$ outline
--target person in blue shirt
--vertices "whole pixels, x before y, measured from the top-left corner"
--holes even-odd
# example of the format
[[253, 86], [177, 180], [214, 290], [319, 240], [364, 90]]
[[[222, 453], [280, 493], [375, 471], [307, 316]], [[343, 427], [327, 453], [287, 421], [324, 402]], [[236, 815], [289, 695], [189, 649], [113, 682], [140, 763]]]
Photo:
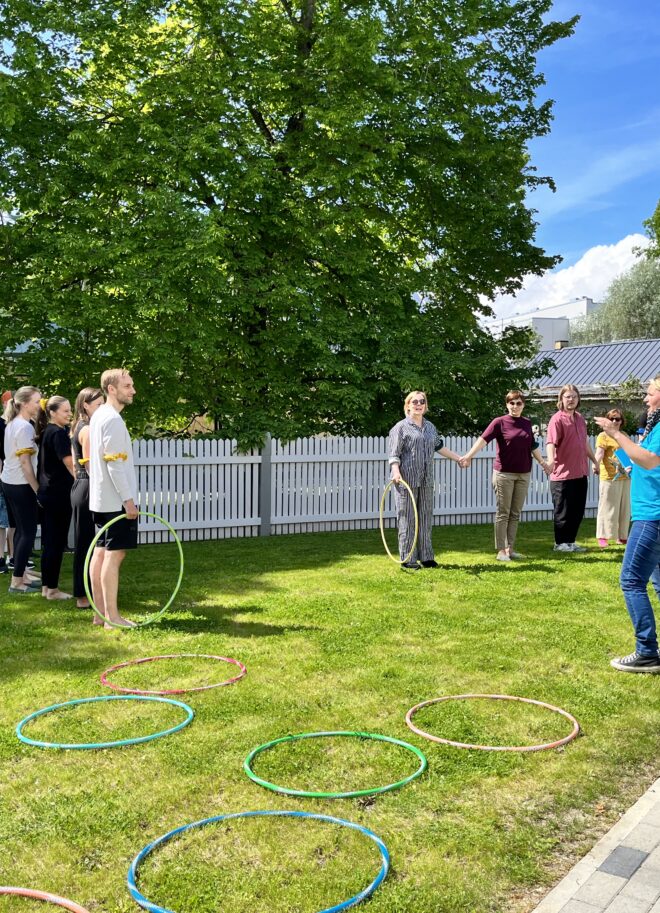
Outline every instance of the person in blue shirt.
[[634, 443], [611, 421], [604, 417], [595, 418], [595, 422], [614, 439], [630, 458], [633, 464], [631, 493], [632, 525], [624, 556], [620, 579], [620, 584], [636, 636], [636, 650], [628, 656], [613, 659], [610, 665], [623, 672], [660, 673], [660, 660], [654, 612], [647, 590], [649, 580], [660, 600], [660, 373], [649, 383], [645, 399], [648, 410], [644, 436], [640, 443]]

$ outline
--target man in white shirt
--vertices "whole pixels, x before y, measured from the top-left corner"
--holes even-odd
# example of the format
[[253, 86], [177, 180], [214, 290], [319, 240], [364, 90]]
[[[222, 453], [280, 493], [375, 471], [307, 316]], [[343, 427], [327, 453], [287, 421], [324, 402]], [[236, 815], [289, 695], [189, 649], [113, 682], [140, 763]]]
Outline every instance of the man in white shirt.
[[[90, 421], [90, 460], [88, 470], [90, 481], [89, 505], [96, 525], [99, 529], [117, 516], [126, 515], [111, 526], [98, 541], [91, 563], [90, 572], [94, 600], [99, 611], [106, 619], [105, 628], [110, 630], [114, 626], [131, 627], [135, 624], [119, 615], [117, 603], [120, 567], [128, 549], [137, 548], [137, 481], [134, 467], [131, 440], [121, 414], [124, 407], [132, 403], [135, 393], [133, 381], [129, 373], [122, 369], [111, 369], [104, 372], [101, 378], [101, 386], [107, 401], [94, 412]], [[103, 624], [100, 618], [94, 618], [94, 624]]]

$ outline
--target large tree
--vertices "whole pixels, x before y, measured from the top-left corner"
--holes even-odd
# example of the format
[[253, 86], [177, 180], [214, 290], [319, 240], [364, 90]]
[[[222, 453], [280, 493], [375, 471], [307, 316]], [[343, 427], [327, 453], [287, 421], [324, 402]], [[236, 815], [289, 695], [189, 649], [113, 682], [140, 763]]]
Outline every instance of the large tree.
[[644, 255], [633, 267], [612, 282], [601, 307], [572, 325], [571, 334], [573, 344], [604, 343], [625, 339], [637, 339], [660, 338], [660, 261]]
[[525, 199], [530, 190], [551, 180], [537, 175], [526, 154], [529, 141], [549, 130], [552, 103], [538, 100], [537, 53], [571, 32], [575, 23], [548, 20], [552, 0], [68, 0], [5, 0], [0, 13], [0, 208], [10, 214], [0, 229], [0, 324], [5, 350], [29, 341], [14, 370], [51, 390], [88, 383], [108, 364], [125, 364], [133, 370], [139, 391], [133, 418], [182, 423], [199, 412], [211, 415], [222, 433], [254, 442], [267, 430], [286, 437], [320, 430], [379, 433], [399, 414], [401, 391], [420, 386], [430, 390], [450, 428], [479, 426], [506, 385], [526, 382], [524, 365], [532, 348], [528, 334], [511, 331], [497, 344], [479, 327], [479, 297], [517, 289], [524, 273], [540, 273], [557, 262], [534, 244], [535, 221]]

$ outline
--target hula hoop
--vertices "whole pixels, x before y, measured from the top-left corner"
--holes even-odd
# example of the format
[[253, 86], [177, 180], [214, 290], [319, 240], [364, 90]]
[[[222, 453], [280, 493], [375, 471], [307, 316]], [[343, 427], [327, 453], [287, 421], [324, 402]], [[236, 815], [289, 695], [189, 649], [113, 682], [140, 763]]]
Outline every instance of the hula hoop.
[[[145, 695], [164, 695], [179, 694], [204, 691], [232, 684], [238, 681], [247, 674], [246, 666], [236, 659], [213, 655], [203, 654], [184, 653], [182, 654], [164, 655], [131, 660], [113, 666], [103, 672], [100, 677], [101, 683], [112, 689], [126, 694]], [[197, 687], [156, 691], [124, 688], [110, 681], [108, 676], [116, 670], [130, 666], [142, 664], [164, 659], [177, 659], [183, 657], [189, 657], [206, 658], [229, 663], [238, 666], [240, 670], [239, 674], [222, 682]]]
[[0, 896], [5, 895], [14, 895], [44, 901], [58, 906], [74, 913], [90, 913], [86, 909], [74, 902], [66, 899], [60, 896], [37, 890], [16, 887], [0, 886]]
[[396, 483], [391, 479], [385, 487], [380, 501], [379, 518], [379, 523], [382, 541], [388, 557], [397, 564], [404, 564], [409, 560], [415, 549], [417, 544], [419, 529], [419, 520], [417, 507], [413, 493], [409, 485], [402, 479], [397, 484], [403, 485], [408, 490], [413, 508], [415, 520], [415, 531], [412, 545], [410, 550], [406, 556], [402, 559], [393, 555], [389, 548], [385, 537], [384, 526], [384, 509], [385, 499], [390, 488]]
[[[162, 517], [154, 513], [139, 510], [138, 516], [149, 517], [161, 522], [172, 534], [178, 549], [179, 557], [179, 571], [178, 578], [173, 591], [165, 605], [156, 613], [140, 622], [135, 622], [135, 627], [143, 627], [161, 618], [175, 599], [181, 585], [184, 569], [184, 557], [181, 542], [174, 528]], [[86, 595], [92, 609], [104, 622], [112, 627], [128, 630], [125, 625], [117, 624], [109, 620], [99, 610], [95, 604], [89, 583], [89, 568], [94, 550], [99, 539], [112, 525], [127, 517], [125, 513], [112, 519], [98, 531], [91, 543], [85, 559], [83, 577], [84, 586]]]
[[[266, 743], [253, 749], [246, 758], [243, 764], [243, 768], [248, 777], [260, 786], [277, 793], [291, 796], [321, 798], [350, 798], [375, 795], [398, 789], [422, 775], [427, 767], [427, 760], [424, 754], [416, 747], [399, 739], [377, 734], [349, 731], [331, 731], [327, 732], [317, 732], [288, 735]], [[355, 737], [367, 740], [383, 741], [403, 747], [417, 756], [420, 760], [420, 766], [413, 774], [397, 782], [380, 787], [343, 792], [331, 792], [296, 790], [279, 786], [257, 776], [252, 769], [251, 765], [255, 757], [260, 753], [280, 744], [305, 739], [319, 737]]]
[[364, 834], [376, 844], [380, 852], [382, 862], [380, 870], [375, 878], [366, 888], [347, 900], [318, 912], [322, 913], [337, 913], [356, 905], [371, 895], [383, 881], [389, 870], [390, 856], [384, 842], [374, 833], [361, 825], [342, 819], [331, 816], [300, 811], [268, 811], [241, 812], [217, 816], [201, 820], [172, 830], [146, 846], [134, 859], [130, 865], [127, 877], [127, 884], [129, 892], [136, 903], [151, 913], [173, 913], [169, 909], [160, 906], [148, 900], [138, 889], [136, 883], [139, 866], [150, 853], [176, 836], [192, 829], [223, 821], [240, 818], [261, 817], [291, 817], [312, 819], [328, 822], [350, 828]]
[[[44, 748], [69, 749], [95, 749], [125, 746], [145, 743], [174, 733], [186, 727], [192, 720], [195, 712], [186, 704], [169, 698], [131, 695], [112, 695], [71, 700], [63, 703], [53, 705], [37, 711], [24, 718], [16, 728], [16, 734], [20, 741], [29, 745]], [[164, 703], [181, 708], [186, 712], [186, 719], [175, 726], [150, 735], [108, 742], [86, 743], [61, 743], [40, 741], [31, 739], [23, 734], [22, 729], [31, 721], [40, 716], [71, 706], [90, 703], [110, 701], [126, 701], [128, 700]]]
[[[411, 708], [406, 715], [406, 723], [413, 732], [431, 741], [452, 746], [457, 748], [487, 751], [520, 752], [533, 752], [558, 748], [568, 743], [578, 736], [580, 729], [578, 721], [568, 712], [551, 704], [536, 700], [523, 697], [497, 694], [463, 694], [461, 695], [451, 695], [424, 701]], [[416, 727], [412, 721], [413, 716], [422, 708], [438, 703], [453, 700], [466, 700], [469, 699], [485, 699], [515, 701], [535, 705], [559, 714], [565, 718], [572, 724], [573, 728], [569, 735], [553, 742], [529, 746], [488, 746], [459, 742], [435, 736]]]

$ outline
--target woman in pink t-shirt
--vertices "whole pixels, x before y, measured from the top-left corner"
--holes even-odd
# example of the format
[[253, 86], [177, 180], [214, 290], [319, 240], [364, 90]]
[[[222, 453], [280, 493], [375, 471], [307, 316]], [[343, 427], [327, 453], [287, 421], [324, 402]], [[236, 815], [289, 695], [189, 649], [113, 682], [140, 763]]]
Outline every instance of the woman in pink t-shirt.
[[588, 463], [589, 459], [597, 468], [598, 464], [588, 438], [586, 422], [577, 409], [580, 402], [580, 395], [576, 386], [568, 384], [561, 388], [557, 401], [558, 409], [549, 422], [547, 434], [547, 460], [550, 473], [550, 486], [553, 503], [554, 521], [555, 551], [566, 552], [582, 552], [587, 550], [576, 544], [578, 530], [584, 516], [588, 483]]

